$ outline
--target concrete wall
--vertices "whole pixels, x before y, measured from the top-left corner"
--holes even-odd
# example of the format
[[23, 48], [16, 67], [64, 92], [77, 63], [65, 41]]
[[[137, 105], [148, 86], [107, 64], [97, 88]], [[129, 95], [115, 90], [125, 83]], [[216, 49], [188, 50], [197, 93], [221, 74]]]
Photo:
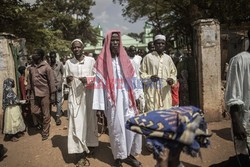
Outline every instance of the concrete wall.
[[199, 20], [194, 23], [195, 37], [195, 53], [197, 57], [198, 68], [199, 92], [199, 99], [200, 107], [204, 110], [207, 121], [218, 121], [221, 119], [222, 107], [221, 83], [221, 60], [220, 37], [220, 25], [216, 20], [212, 19], [205, 20]]
[[4, 36], [0, 36], [0, 129], [2, 129], [3, 114], [2, 109], [2, 105], [3, 87], [3, 81], [8, 77], [13, 79], [16, 80], [15, 67], [14, 61], [11, 50], [8, 44], [12, 42], [12, 40], [8, 39]]

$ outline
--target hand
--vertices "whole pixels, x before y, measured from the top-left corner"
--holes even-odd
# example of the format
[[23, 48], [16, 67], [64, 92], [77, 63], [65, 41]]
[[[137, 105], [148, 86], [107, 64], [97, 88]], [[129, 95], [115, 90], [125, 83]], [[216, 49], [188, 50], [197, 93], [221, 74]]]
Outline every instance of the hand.
[[26, 95], [26, 99], [25, 99], [28, 105], [29, 102], [30, 104], [31, 93], [27, 93]]
[[242, 121], [240, 119], [240, 115], [242, 111], [241, 110], [241, 106], [237, 105], [234, 105], [230, 107], [230, 113], [232, 121], [232, 123], [233, 133], [236, 138], [240, 140], [245, 140], [247, 136], [246, 133], [245, 129], [242, 124]]
[[16, 100], [16, 104], [18, 105], [22, 105], [23, 104], [19, 101], [21, 100]]
[[68, 84], [73, 81], [73, 76], [69, 76], [66, 78], [67, 84]]
[[26, 93], [26, 99], [25, 100], [29, 101], [31, 96], [31, 90], [27, 90]]
[[164, 148], [160, 153], [158, 158], [157, 161], [157, 165], [160, 167], [168, 167], [169, 154], [170, 150], [166, 148]]
[[159, 156], [159, 160], [160, 159], [163, 161], [167, 161], [169, 157], [169, 152], [171, 151], [167, 148], [165, 148], [160, 152]]
[[159, 78], [157, 75], [153, 75], [149, 78], [153, 81], [151, 82], [156, 82], [160, 79]]
[[30, 99], [30, 94], [28, 92], [26, 95], [26, 100], [29, 101]]
[[60, 91], [58, 92], [62, 91], [62, 86], [61, 85], [57, 87], [57, 91]]
[[18, 100], [17, 104], [22, 105], [27, 104], [27, 100]]
[[136, 101], [136, 105], [137, 109], [140, 109], [140, 100], [138, 98]]
[[232, 123], [233, 133], [236, 139], [241, 140], [246, 140], [247, 137], [245, 129], [242, 124], [242, 122], [237, 122], [239, 123], [233, 123], [233, 125]]
[[55, 93], [52, 93], [50, 97], [50, 103], [54, 105], [55, 105], [56, 101], [55, 97], [56, 99]]
[[172, 78], [169, 78], [166, 80], [167, 82], [170, 86], [173, 85], [174, 81]]
[[87, 85], [87, 78], [86, 77], [82, 77], [78, 79], [85, 85], [86, 83]]

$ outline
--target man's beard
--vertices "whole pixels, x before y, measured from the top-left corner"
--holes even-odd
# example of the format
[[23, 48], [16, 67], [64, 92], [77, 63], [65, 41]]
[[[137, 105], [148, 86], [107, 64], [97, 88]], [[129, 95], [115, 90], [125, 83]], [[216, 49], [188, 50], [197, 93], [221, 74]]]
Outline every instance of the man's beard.
[[114, 55], [119, 55], [119, 50], [117, 49], [111, 49], [111, 54]]

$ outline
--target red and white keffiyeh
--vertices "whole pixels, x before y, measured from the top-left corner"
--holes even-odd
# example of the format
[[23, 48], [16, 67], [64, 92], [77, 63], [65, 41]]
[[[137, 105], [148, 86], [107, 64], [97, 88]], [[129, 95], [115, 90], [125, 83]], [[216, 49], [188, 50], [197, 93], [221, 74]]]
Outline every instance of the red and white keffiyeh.
[[107, 34], [103, 48], [98, 58], [94, 67], [94, 69], [97, 75], [101, 80], [107, 90], [107, 93], [108, 99], [111, 103], [112, 107], [116, 107], [116, 100], [115, 89], [114, 85], [115, 83], [113, 71], [112, 60], [110, 48], [111, 39], [112, 33], [116, 33], [119, 34], [120, 42], [119, 51], [119, 55], [118, 57], [124, 77], [124, 82], [127, 82], [128, 86], [128, 94], [130, 105], [129, 107], [131, 108], [137, 113], [136, 103], [134, 94], [133, 93], [133, 86], [131, 80], [134, 76], [135, 72], [132, 64], [124, 48], [123, 47], [121, 39], [121, 35], [120, 31], [116, 30], [112, 30], [107, 33]]

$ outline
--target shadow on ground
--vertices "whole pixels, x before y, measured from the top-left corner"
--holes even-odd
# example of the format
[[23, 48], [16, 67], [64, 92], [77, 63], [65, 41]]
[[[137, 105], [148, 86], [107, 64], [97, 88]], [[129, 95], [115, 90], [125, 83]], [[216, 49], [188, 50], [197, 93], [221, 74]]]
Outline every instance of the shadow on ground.
[[[77, 164], [79, 157], [76, 156], [76, 154], [68, 154], [67, 141], [67, 136], [56, 135], [51, 138], [53, 148], [54, 147], [58, 147], [60, 150], [62, 154], [63, 160], [64, 158], [65, 163], [70, 164], [70, 163]], [[93, 153], [89, 156], [88, 157], [90, 158], [97, 159], [102, 162], [107, 164], [112, 165], [114, 162], [112, 158], [108, 158], [111, 157], [113, 157], [112, 154], [109, 143], [99, 141], [99, 147], [95, 148]]]
[[42, 132], [42, 130], [39, 130], [35, 127], [28, 127], [27, 130], [28, 135], [31, 136], [38, 134]]
[[4, 156], [0, 158], [0, 162], [4, 160], [7, 156], [8, 155], [4, 155]]
[[202, 167], [200, 166], [199, 166], [185, 162], [182, 162], [185, 167]]
[[248, 167], [250, 166], [250, 162], [248, 159], [248, 161], [245, 159], [239, 156], [237, 159], [237, 156], [233, 156], [228, 159], [228, 160], [221, 162], [220, 163], [211, 165], [210, 167]]
[[216, 130], [212, 130], [213, 134], [214, 132], [215, 134], [223, 139], [230, 141], [232, 141], [231, 130], [231, 128], [222, 128], [224, 129]]
[[[38, 130], [33, 124], [33, 126], [29, 125], [28, 127], [27, 125], [27, 132], [29, 136], [32, 136], [42, 132], [42, 130]], [[51, 118], [52, 116], [51, 121], [54, 121], [55, 123], [56, 119], [56, 112], [54, 111], [51, 112]]]
[[77, 159], [75, 155], [73, 154], [68, 154], [67, 140], [67, 136], [55, 135], [51, 138], [53, 148], [54, 147], [58, 147], [60, 150], [62, 154], [63, 158], [66, 164], [67, 163], [72, 163], [76, 164], [77, 163]]
[[99, 141], [99, 145], [94, 151], [94, 153], [92, 157], [95, 159], [97, 159], [102, 162], [108, 164], [112, 166], [114, 162], [112, 152], [110, 146], [111, 145], [107, 142], [105, 142]]

